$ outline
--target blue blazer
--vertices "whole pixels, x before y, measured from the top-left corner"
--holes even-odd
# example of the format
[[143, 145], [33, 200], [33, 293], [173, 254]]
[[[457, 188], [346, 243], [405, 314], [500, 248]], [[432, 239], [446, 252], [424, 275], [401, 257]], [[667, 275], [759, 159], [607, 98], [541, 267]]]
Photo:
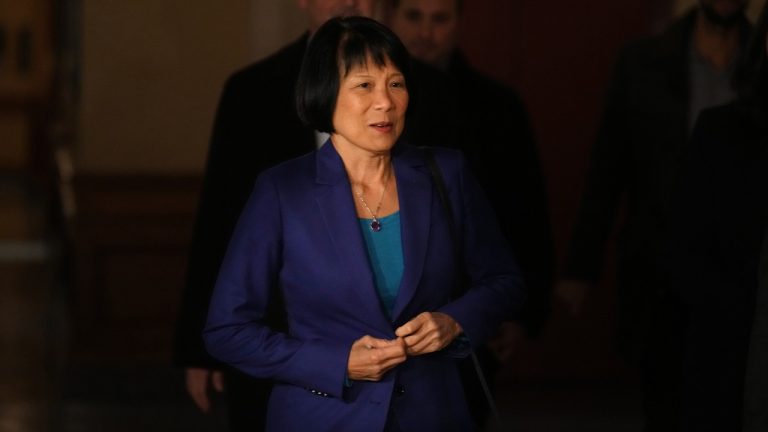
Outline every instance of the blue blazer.
[[[446, 218], [421, 150], [402, 144], [395, 145], [392, 158], [398, 189], [404, 262], [404, 274], [391, 319], [379, 299], [357, 217], [350, 184], [342, 161], [330, 141], [319, 150], [267, 170], [258, 179], [250, 199], [242, 213], [223, 262], [211, 302], [204, 339], [211, 355], [256, 377], [273, 379], [276, 383], [269, 402], [267, 430], [284, 431], [382, 431], [391, 408], [402, 430], [463, 431], [472, 429], [455, 359], [446, 351], [412, 357], [386, 374], [380, 382], [353, 381], [350, 387], [345, 385], [348, 356], [353, 342], [363, 336], [394, 339], [394, 330], [423, 311], [441, 311], [456, 319], [473, 345], [483, 344], [502, 322], [517, 312], [525, 299], [521, 276], [482, 191], [466, 167], [463, 157], [454, 150], [434, 149], [435, 156], [443, 172], [463, 246], [464, 265], [471, 279], [471, 287], [460, 298], [453, 298], [455, 258]], [[279, 333], [261, 324], [268, 302], [278, 288], [284, 298], [289, 328], [287, 333]]]

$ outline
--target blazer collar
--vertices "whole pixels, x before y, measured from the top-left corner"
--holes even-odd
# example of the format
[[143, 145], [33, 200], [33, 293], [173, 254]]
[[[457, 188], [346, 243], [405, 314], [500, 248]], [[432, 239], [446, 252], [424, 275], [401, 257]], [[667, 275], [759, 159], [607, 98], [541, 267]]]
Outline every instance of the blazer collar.
[[[426, 257], [430, 235], [432, 202], [433, 198], [431, 177], [420, 151], [403, 143], [399, 143], [393, 151], [393, 161], [395, 173], [398, 184], [398, 195], [400, 206], [401, 231], [404, 265], [404, 270], [399, 292], [395, 304], [392, 318], [395, 323], [400, 322], [402, 314], [415, 295], [420, 281]], [[413, 317], [403, 316], [401, 321], [406, 321]]]
[[398, 187], [398, 196], [400, 204], [401, 233], [404, 264], [404, 271], [398, 296], [395, 303], [392, 318], [387, 317], [380, 300], [376, 289], [367, 251], [358, 222], [350, 184], [341, 158], [329, 140], [316, 152], [316, 200], [324, 223], [340, 261], [340, 266], [352, 280], [352, 286], [357, 288], [355, 292], [350, 294], [350, 300], [361, 307], [366, 316], [376, 320], [375, 326], [384, 325], [388, 333], [378, 337], [394, 337], [392, 322], [399, 322], [399, 316], [414, 297], [421, 277], [426, 256], [430, 228], [432, 201], [432, 191], [430, 174], [419, 151], [403, 143], [398, 143], [393, 150], [392, 159]]
[[348, 184], [348, 177], [345, 170], [342, 159], [332, 144], [330, 137], [317, 151], [316, 162], [316, 183], [326, 185], [336, 185], [344, 181]]

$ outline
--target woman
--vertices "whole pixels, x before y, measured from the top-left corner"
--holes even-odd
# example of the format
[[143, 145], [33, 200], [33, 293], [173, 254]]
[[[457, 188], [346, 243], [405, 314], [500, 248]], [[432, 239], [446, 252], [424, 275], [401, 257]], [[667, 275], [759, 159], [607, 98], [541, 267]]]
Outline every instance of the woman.
[[[503, 320], [520, 307], [523, 298], [519, 274], [487, 203], [460, 156], [449, 150], [434, 151], [450, 197], [463, 250], [464, 263], [454, 263], [454, 243], [422, 151], [397, 142], [404, 126], [408, 97], [408, 52], [389, 29], [367, 18], [333, 18], [318, 30], [308, 45], [297, 87], [297, 108], [304, 121], [331, 136], [319, 150], [262, 173], [233, 236], [214, 291], [204, 336], [209, 353], [251, 375], [276, 381], [269, 405], [267, 430], [287, 431], [468, 430], [472, 428], [455, 363], [463, 341], [481, 345]], [[290, 329], [284, 334], [261, 324], [270, 298], [279, 295], [284, 299]], [[463, 296], [454, 296], [454, 268], [465, 266], [472, 284]]]
[[766, 257], [759, 257], [767, 253], [766, 232], [768, 225], [768, 64], [767, 60], [768, 7], [764, 7], [743, 64], [734, 76], [740, 100], [704, 111], [699, 117], [692, 137], [691, 150], [682, 179], [668, 265], [671, 282], [680, 289], [680, 297], [686, 309], [683, 409], [684, 431], [768, 431], [768, 305]]

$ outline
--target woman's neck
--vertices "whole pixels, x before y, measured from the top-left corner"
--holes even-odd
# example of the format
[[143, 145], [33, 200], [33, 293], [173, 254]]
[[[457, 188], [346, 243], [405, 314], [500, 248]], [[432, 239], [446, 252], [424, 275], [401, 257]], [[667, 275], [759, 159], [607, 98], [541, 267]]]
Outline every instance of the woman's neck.
[[392, 175], [391, 156], [389, 152], [380, 154], [371, 152], [361, 149], [343, 149], [336, 147], [337, 151], [341, 157], [350, 182], [355, 186], [366, 189], [373, 188], [378, 188], [385, 184]]

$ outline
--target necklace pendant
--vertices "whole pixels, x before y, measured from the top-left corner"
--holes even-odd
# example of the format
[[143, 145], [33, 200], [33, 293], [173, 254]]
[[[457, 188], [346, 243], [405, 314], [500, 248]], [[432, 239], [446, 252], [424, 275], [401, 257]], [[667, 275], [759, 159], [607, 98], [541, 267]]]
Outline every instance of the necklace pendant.
[[372, 219], [374, 220], [370, 223], [370, 227], [373, 232], [377, 232], [381, 231], [382, 227], [381, 223], [376, 219]]

